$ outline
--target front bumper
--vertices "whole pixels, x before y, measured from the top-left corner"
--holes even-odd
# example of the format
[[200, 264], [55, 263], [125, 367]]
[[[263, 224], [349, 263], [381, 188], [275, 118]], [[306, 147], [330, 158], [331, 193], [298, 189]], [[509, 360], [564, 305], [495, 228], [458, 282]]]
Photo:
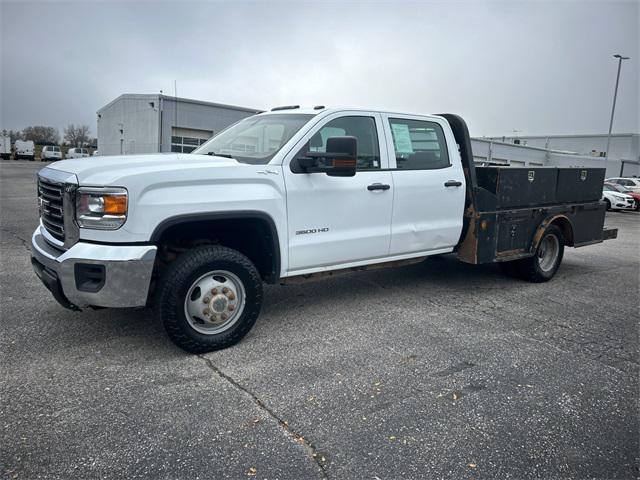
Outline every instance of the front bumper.
[[[67, 250], [59, 250], [48, 243], [38, 227], [31, 238], [32, 263], [36, 273], [60, 304], [66, 308], [77, 309], [89, 306], [108, 307], [131, 307], [142, 306], [146, 304], [157, 248], [152, 245], [106, 245], [78, 242]], [[92, 272], [100, 278], [87, 281], [86, 271]]]
[[617, 210], [631, 210], [635, 209], [636, 206], [635, 201], [631, 202], [626, 201], [624, 200], [620, 200], [622, 201], [617, 201], [613, 203], [611, 208]]

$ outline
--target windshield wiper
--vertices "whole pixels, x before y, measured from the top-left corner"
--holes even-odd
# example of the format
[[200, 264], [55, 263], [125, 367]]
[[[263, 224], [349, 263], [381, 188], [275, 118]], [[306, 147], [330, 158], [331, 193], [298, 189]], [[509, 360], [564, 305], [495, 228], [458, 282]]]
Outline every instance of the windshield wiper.
[[216, 153], [216, 152], [211, 151], [206, 154], [212, 156], [216, 156], [233, 159], [233, 156], [229, 154], [220, 153]]

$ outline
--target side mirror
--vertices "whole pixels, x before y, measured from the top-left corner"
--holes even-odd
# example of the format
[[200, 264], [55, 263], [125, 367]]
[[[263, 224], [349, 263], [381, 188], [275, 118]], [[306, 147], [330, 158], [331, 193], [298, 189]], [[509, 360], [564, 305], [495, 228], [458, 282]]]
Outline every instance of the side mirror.
[[[326, 148], [326, 152], [306, 152], [304, 157], [298, 158], [298, 163], [307, 173], [322, 172], [330, 176], [354, 176], [356, 172], [357, 160], [357, 139], [352, 136], [343, 136], [341, 137], [332, 137], [327, 139]], [[320, 165], [320, 159], [324, 159], [324, 164]]]

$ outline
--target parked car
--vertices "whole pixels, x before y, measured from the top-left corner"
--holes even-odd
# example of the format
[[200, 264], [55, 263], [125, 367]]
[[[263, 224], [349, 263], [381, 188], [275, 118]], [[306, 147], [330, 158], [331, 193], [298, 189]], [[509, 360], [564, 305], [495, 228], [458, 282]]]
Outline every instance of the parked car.
[[93, 151], [92, 156], [99, 156], [99, 150], [97, 149]]
[[623, 186], [632, 191], [640, 193], [640, 178], [630, 177], [616, 177], [612, 178], [605, 179], [605, 182], [617, 184]]
[[0, 135], [0, 158], [5, 159], [9, 159], [11, 156], [11, 144], [9, 135]]
[[47, 145], [42, 148], [41, 157], [41, 161], [56, 161], [62, 159], [62, 155], [61, 150], [59, 146], [55, 146]]
[[605, 184], [603, 187], [603, 200], [605, 201], [607, 210], [631, 210], [635, 209], [635, 199], [630, 195], [618, 191], [612, 186]]
[[35, 146], [34, 142], [30, 140], [26, 141], [20, 140], [16, 140], [14, 145], [15, 149], [15, 159], [22, 159], [35, 160]]
[[454, 253], [460, 261], [472, 264], [501, 263], [511, 273], [532, 282], [550, 281], [560, 266], [565, 246], [580, 247], [617, 237], [617, 229], [604, 228], [605, 205], [601, 200], [605, 168], [475, 167], [467, 125], [457, 114], [419, 115], [366, 110], [286, 108], [245, 118], [188, 154], [109, 156], [95, 162], [58, 161], [38, 172], [40, 223], [32, 235], [32, 263], [36, 274], [60, 304], [75, 311], [87, 307], [136, 307], [153, 303], [169, 337], [184, 350], [199, 353], [227, 347], [240, 341], [257, 321], [263, 301], [263, 282], [274, 284], [300, 282], [341, 273], [420, 262], [431, 255]]
[[65, 156], [65, 158], [70, 159], [88, 157], [90, 156], [88, 149], [84, 148], [77, 148], [73, 147], [75, 148], [70, 148], [67, 152]]
[[637, 211], [640, 211], [640, 193], [635, 192], [621, 185], [605, 182], [604, 186], [609, 186], [618, 192], [629, 195], [634, 198], [635, 202], [635, 207], [633, 208]]

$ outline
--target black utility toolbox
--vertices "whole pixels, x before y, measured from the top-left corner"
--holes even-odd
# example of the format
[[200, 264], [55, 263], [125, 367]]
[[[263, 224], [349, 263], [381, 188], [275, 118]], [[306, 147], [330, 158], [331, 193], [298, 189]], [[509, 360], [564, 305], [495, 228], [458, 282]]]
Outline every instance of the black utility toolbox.
[[558, 170], [556, 195], [558, 203], [597, 201], [602, 198], [602, 192], [605, 175], [605, 168], [561, 168], [556, 169]]
[[538, 206], [557, 202], [556, 198], [558, 169], [554, 167], [511, 167], [489, 166], [476, 168], [476, 174], [478, 186], [483, 188], [495, 196], [495, 208], [497, 209]]

